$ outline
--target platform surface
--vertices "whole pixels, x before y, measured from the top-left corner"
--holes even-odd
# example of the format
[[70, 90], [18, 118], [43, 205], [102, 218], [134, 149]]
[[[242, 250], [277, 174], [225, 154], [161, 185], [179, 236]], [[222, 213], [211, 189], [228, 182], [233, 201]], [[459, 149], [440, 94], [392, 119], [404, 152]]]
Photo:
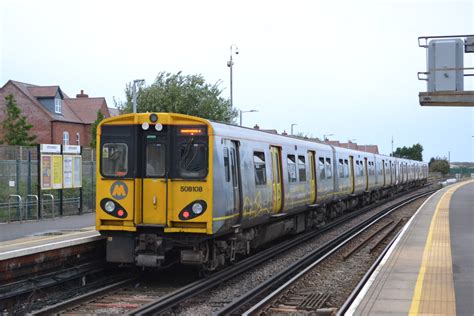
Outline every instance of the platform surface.
[[433, 195], [419, 208], [416, 214], [407, 224], [380, 264], [345, 315], [474, 315], [474, 181], [467, 181], [446, 187]]
[[22, 223], [16, 222], [0, 224], [0, 261], [45, 251], [67, 247], [89, 242], [102, 238], [99, 233], [95, 230], [95, 213], [88, 213], [81, 215], [59, 217], [52, 219], [46, 219], [38, 221], [27, 221]]

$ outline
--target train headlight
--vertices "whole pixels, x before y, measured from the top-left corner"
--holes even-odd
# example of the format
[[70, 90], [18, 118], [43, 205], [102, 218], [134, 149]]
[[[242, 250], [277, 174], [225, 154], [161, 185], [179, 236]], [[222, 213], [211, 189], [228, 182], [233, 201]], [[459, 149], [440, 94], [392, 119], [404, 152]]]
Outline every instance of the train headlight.
[[112, 201], [107, 201], [104, 206], [105, 210], [109, 213], [113, 212], [115, 209], [115, 203]]
[[194, 214], [198, 215], [202, 213], [203, 211], [203, 206], [199, 203], [194, 203], [192, 206], [192, 210]]
[[155, 126], [155, 130], [158, 131], [162, 131], [163, 129], [163, 125], [159, 123], [158, 122]]
[[149, 126], [149, 123], [147, 122], [143, 122], [145, 123], [141, 123], [143, 124], [141, 125], [143, 130], [148, 130]]

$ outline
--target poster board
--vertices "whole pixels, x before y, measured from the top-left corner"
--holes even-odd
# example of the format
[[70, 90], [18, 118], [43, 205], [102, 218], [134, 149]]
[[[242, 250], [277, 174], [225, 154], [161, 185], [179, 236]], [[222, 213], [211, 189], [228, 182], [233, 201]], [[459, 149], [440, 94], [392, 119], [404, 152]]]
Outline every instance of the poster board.
[[81, 148], [80, 146], [70, 145], [63, 146], [54, 144], [41, 144], [39, 148], [40, 150], [40, 160], [39, 164], [40, 170], [40, 182], [41, 190], [76, 188], [82, 188], [82, 163]]
[[53, 174], [52, 181], [52, 188], [55, 189], [61, 189], [63, 184], [63, 159], [62, 155], [52, 155], [52, 176]]
[[52, 189], [52, 174], [53, 176], [52, 167], [52, 155], [41, 155], [41, 189], [44, 190]]

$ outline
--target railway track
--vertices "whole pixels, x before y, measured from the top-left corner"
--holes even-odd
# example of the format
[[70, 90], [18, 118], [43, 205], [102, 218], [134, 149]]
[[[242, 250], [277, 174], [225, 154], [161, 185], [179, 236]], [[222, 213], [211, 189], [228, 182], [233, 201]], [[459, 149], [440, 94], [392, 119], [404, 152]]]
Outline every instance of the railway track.
[[[327, 258], [356, 238], [362, 233], [383, 219], [388, 215], [406, 205], [435, 192], [436, 190], [422, 193], [387, 208], [359, 224], [340, 236], [328, 242], [292, 265], [285, 270], [274, 276], [221, 309], [218, 313], [220, 315], [248, 315], [255, 314], [262, 311], [264, 307], [268, 307], [283, 291], [287, 289], [309, 271], [319, 265]], [[329, 299], [329, 295], [322, 293], [305, 293], [299, 292], [291, 298], [298, 303], [303, 310], [308, 307], [315, 309], [319, 306], [323, 306], [325, 302]], [[364, 238], [354, 246], [344, 253], [342, 257], [346, 259], [375, 236], [369, 236], [368, 238]], [[390, 231], [401, 224], [400, 222], [383, 225], [381, 231], [391, 226]], [[386, 233], [377, 241], [376, 246], [390, 234]], [[280, 309], [279, 312], [290, 312], [290, 309]], [[272, 312], [266, 312], [266, 314], [272, 314]], [[297, 296], [301, 296], [300, 300]], [[293, 312], [297, 312], [296, 308]]]
[[387, 199], [382, 202], [379, 202], [350, 213], [332, 222], [317, 230], [307, 232], [273, 246], [247, 258], [239, 262], [235, 265], [215, 273], [208, 277], [190, 284], [180, 289], [142, 307], [130, 312], [130, 315], [142, 315], [159, 314], [164, 313], [190, 299], [242, 274], [258, 265], [263, 263], [278, 255], [291, 250], [298, 245], [341, 225], [341, 224], [384, 204], [389, 202]]
[[[32, 313], [32, 315], [48, 315], [57, 313], [66, 314], [116, 314], [145, 315], [165, 313], [178, 305], [231, 279], [278, 255], [286, 252], [303, 243], [369, 211], [389, 202], [399, 196], [364, 207], [359, 210], [351, 212], [319, 229], [298, 235], [290, 239], [263, 250], [256, 254], [240, 261], [234, 265], [213, 274], [205, 278], [177, 286], [170, 281], [169, 284], [154, 286], [142, 286], [140, 279], [134, 278], [119, 281], [114, 284], [52, 306]], [[170, 276], [179, 274], [165, 272]], [[153, 279], [160, 279], [159, 276]]]

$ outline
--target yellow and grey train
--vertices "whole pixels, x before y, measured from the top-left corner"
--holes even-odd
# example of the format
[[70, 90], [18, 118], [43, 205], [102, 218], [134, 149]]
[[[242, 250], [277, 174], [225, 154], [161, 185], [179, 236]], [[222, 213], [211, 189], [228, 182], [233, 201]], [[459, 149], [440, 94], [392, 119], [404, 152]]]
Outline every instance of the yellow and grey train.
[[351, 150], [300, 139], [174, 113], [141, 113], [123, 115], [104, 120], [97, 129], [97, 163], [96, 226], [98, 231], [107, 238], [107, 261], [145, 267], [161, 268], [176, 263], [197, 265], [206, 270], [213, 270], [258, 247], [285, 234], [294, 234], [317, 227], [347, 211], [398, 191], [424, 183], [429, 175], [426, 163]]

